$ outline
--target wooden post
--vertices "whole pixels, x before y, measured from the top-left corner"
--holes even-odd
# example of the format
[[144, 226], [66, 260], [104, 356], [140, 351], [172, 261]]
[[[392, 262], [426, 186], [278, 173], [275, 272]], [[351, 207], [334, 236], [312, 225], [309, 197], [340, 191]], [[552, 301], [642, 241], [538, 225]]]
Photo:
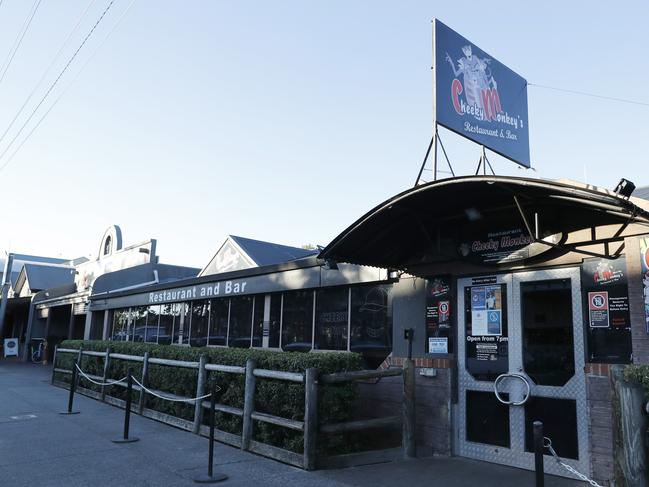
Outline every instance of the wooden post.
[[647, 460], [644, 447], [644, 436], [647, 429], [647, 418], [643, 410], [645, 398], [643, 390], [641, 386], [625, 381], [623, 373], [623, 366], [616, 365], [611, 368], [611, 380], [613, 387], [614, 401], [614, 460], [624, 479], [623, 485], [638, 487], [645, 487], [649, 485], [647, 478]]
[[254, 375], [254, 371], [256, 367], [256, 361], [253, 359], [248, 359], [246, 363], [245, 388], [243, 415], [242, 437], [241, 446], [242, 450], [249, 450], [253, 431], [253, 425], [252, 414], [254, 410], [254, 403], [256, 384], [256, 379]]
[[[194, 397], [199, 397], [205, 394], [206, 371], [205, 367], [206, 361], [206, 356], [202, 353], [199, 358], [196, 395]], [[195, 408], [193, 428], [193, 434], [199, 434], [203, 415], [202, 399], [195, 401]]]
[[56, 359], [58, 347], [58, 345], [55, 345], [53, 359], [52, 365], [52, 369], [51, 384], [53, 384], [55, 379]]
[[416, 455], [416, 424], [415, 405], [415, 371], [413, 359], [405, 359], [403, 367], [403, 428], [402, 437], [404, 458], [414, 458]]
[[[107, 347], [106, 351], [104, 367], [102, 382], [104, 383], [107, 382], [108, 374], [110, 363], [110, 358], [111, 348]], [[106, 391], [106, 387], [102, 385], [100, 393], [101, 393], [101, 402], [105, 402]]]
[[314, 368], [308, 368], [305, 374], [305, 402], [304, 425], [304, 454], [303, 461], [305, 470], [314, 470], [316, 466], [317, 432], [318, 428], [318, 369]]
[[[144, 353], [143, 360], [141, 380], [142, 384], [145, 386], [147, 385], [148, 371], [148, 367], [149, 353], [148, 351]], [[145, 402], [145, 398], [146, 394], [145, 390], [141, 388], [139, 397], [138, 408], [138, 414], [142, 415], [143, 413]]]

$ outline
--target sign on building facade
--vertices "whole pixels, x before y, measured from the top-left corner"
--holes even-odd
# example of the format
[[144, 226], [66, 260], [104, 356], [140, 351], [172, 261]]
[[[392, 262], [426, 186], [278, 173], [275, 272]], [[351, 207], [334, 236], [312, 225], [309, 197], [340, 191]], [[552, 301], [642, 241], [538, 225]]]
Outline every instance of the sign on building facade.
[[436, 19], [434, 25], [434, 74], [436, 123], [441, 125], [516, 162], [525, 167], [530, 166], [527, 94], [527, 84], [526, 80], [463, 37]]

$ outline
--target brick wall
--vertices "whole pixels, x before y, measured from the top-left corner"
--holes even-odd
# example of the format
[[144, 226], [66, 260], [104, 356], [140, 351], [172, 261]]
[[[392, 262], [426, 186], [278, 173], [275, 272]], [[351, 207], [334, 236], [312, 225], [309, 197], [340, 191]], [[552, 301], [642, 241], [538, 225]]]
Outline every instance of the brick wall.
[[613, 419], [611, 383], [609, 377], [609, 368], [607, 364], [588, 364], [587, 369], [586, 385], [589, 414], [589, 446], [592, 474], [595, 480], [602, 485], [608, 485], [608, 480], [613, 478], [614, 473], [613, 452]]
[[646, 330], [644, 310], [644, 302], [639, 239], [635, 237], [625, 239], [625, 250], [627, 267], [627, 271], [632, 339], [633, 362], [639, 364], [644, 364], [649, 363], [649, 336]]

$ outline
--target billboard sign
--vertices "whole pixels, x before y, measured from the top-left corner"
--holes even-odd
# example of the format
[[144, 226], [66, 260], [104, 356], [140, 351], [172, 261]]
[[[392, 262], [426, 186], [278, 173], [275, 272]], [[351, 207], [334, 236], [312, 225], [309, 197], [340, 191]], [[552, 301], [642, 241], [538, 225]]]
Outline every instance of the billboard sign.
[[436, 19], [434, 23], [434, 75], [436, 123], [441, 125], [525, 167], [530, 167], [527, 95], [527, 84], [526, 80]]

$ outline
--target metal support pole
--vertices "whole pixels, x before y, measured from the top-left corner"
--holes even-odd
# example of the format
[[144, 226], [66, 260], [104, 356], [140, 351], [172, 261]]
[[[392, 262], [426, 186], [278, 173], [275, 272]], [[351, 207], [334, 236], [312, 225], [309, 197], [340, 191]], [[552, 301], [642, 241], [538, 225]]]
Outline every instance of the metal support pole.
[[414, 185], [416, 187], [418, 184], [420, 180], [427, 161], [431, 150], [436, 139], [436, 135], [435, 132], [434, 132], [428, 147], [423, 161]]
[[535, 461], [535, 487], [544, 487], [544, 460], [543, 429], [543, 423], [539, 421], [533, 421], [533, 428], [534, 451]]
[[74, 360], [72, 370], [72, 374], [69, 392], [68, 405], [67, 411], [59, 413], [65, 415], [79, 414], [79, 411], [72, 411], [74, 396], [75, 392], [78, 378], [77, 373], [77, 366], [79, 362], [78, 358]]
[[123, 437], [119, 439], [113, 440], [112, 439], [113, 443], [129, 443], [139, 441], [139, 438], [133, 437], [129, 437], [130, 421], [130, 416], [132, 401], [132, 392], [133, 384], [132, 369], [133, 368], [129, 367], [127, 373], [127, 391], [125, 411], [124, 425], [123, 432]]
[[194, 479], [195, 483], [215, 483], [228, 479], [227, 475], [220, 473], [214, 474], [213, 469], [214, 442], [215, 430], [215, 415], [216, 395], [218, 388], [214, 379], [212, 382], [210, 404], [210, 420], [208, 458], [208, 472], [207, 476], [201, 476]]

